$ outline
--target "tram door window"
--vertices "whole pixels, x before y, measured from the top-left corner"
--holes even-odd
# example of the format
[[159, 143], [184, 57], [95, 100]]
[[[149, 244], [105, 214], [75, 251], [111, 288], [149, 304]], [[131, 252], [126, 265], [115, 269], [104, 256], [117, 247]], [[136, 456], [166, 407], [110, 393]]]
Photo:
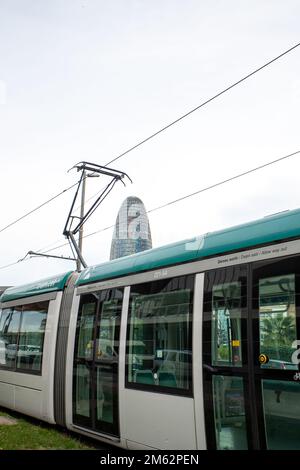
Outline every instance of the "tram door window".
[[210, 449], [253, 449], [300, 450], [300, 262], [300, 256], [296, 256], [233, 267], [208, 272], [205, 276], [204, 308], [203, 317], [203, 370], [207, 444]]
[[210, 273], [206, 275], [204, 314], [204, 354], [206, 389], [212, 403], [213, 411], [209, 417], [210, 427], [208, 437], [217, 449], [248, 449], [245, 403], [245, 375], [242, 367], [246, 360], [245, 328], [246, 316], [246, 278], [245, 271], [236, 268], [229, 270], [222, 270]]
[[77, 323], [77, 345], [74, 369], [75, 389], [75, 405], [74, 409], [75, 415], [80, 422], [79, 424], [89, 424], [89, 420], [91, 419], [90, 407], [91, 395], [91, 388], [90, 365], [93, 359], [93, 337], [94, 325], [97, 303], [97, 297], [90, 295], [85, 298], [81, 305], [80, 317]]
[[242, 362], [241, 333], [241, 282], [233, 282], [231, 283], [226, 283], [213, 286], [212, 295], [212, 343], [213, 347], [212, 352], [212, 361], [213, 365], [219, 365], [237, 367], [241, 366]]
[[254, 334], [258, 339], [255, 350], [255, 356], [264, 355], [266, 361], [255, 363], [256, 377], [261, 377], [257, 388], [260, 399], [258, 405], [258, 409], [260, 420], [260, 428], [264, 428], [264, 432], [261, 437], [262, 445], [268, 449], [281, 450], [300, 450], [300, 386], [299, 355], [297, 351], [300, 345], [299, 311], [300, 307], [300, 258], [296, 257], [279, 262], [260, 263], [254, 271], [253, 281]]
[[118, 398], [118, 368], [120, 324], [123, 293], [122, 289], [109, 289], [90, 294], [82, 295], [78, 315], [75, 346], [73, 380], [73, 419], [74, 423], [94, 430], [114, 435], [119, 435]]
[[288, 368], [297, 370], [297, 364], [291, 363], [291, 358], [294, 351], [292, 345], [295, 340], [297, 340], [296, 323], [295, 274], [284, 275], [259, 279], [259, 325], [260, 353], [268, 355], [268, 362], [259, 366], [263, 368], [284, 369]]
[[130, 307], [127, 334], [127, 362], [126, 383], [127, 387], [187, 395], [192, 393], [192, 307], [194, 276], [182, 276], [182, 277], [133, 286], [131, 290]]
[[112, 298], [108, 295], [100, 304], [100, 310], [96, 326], [95, 360], [96, 370], [96, 427], [101, 427], [103, 422], [112, 425], [118, 418], [115, 414], [117, 403], [116, 399], [117, 395], [118, 377], [117, 378], [118, 367], [120, 322], [121, 312], [121, 295]]

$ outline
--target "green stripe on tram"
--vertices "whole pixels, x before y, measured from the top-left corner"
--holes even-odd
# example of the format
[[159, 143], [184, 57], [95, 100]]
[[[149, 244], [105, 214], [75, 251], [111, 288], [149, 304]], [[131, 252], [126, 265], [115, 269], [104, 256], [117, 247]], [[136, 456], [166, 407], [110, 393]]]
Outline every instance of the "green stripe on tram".
[[61, 274], [37, 281], [32, 283], [6, 289], [0, 298], [0, 302], [7, 302], [19, 299], [42, 294], [63, 290], [70, 275], [73, 271], [69, 271], [69, 272]]
[[281, 213], [272, 215], [259, 220], [254, 221], [219, 231], [208, 233], [202, 236], [145, 251], [137, 254], [117, 259], [88, 268], [83, 271], [76, 282], [77, 286], [118, 277], [186, 262], [193, 261], [213, 256], [220, 255], [257, 246], [290, 239], [295, 238], [300, 236], [300, 209], [290, 211], [285, 211]]

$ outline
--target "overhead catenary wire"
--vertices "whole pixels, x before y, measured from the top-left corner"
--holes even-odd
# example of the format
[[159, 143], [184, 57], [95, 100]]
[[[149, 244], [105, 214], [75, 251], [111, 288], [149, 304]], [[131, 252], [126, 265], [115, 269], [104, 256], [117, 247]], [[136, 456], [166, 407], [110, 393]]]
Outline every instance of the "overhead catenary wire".
[[160, 206], [158, 206], [146, 212], [150, 213], [161, 209], [171, 205], [189, 198], [199, 194], [206, 191], [210, 190], [239, 178], [247, 175], [264, 168], [289, 158], [296, 155], [300, 153], [300, 150], [292, 153], [285, 156], [259, 166], [241, 173], [211, 185], [179, 198], [171, 201]]
[[[182, 115], [170, 123], [166, 125], [128, 149], [108, 162], [104, 167], [116, 161], [142, 145], [158, 135], [168, 129], [193, 113], [211, 102], [224, 94], [260, 71], [267, 67], [287, 54], [298, 47], [299, 47], [300, 43], [298, 43], [261, 66], [227, 87], [208, 99], [198, 105], [186, 113]], [[89, 198], [89, 200], [93, 198], [100, 193], [98, 192]]]
[[156, 131], [152, 134], [130, 148], [114, 158], [107, 163], [107, 165], [112, 163], [131, 152], [158, 135], [176, 124], [182, 120], [219, 97], [256, 74], [295, 49], [300, 46], [300, 42], [293, 46], [283, 52], [263, 65], [254, 70], [235, 82], [222, 90], [210, 98], [206, 100], [168, 124]]
[[[148, 213], [152, 213], [174, 204], [212, 189], [237, 179], [255, 172], [272, 165], [292, 157], [299, 154], [300, 150], [294, 152], [278, 158], [271, 161], [235, 175], [206, 187], [185, 195], [178, 198], [146, 211]], [[106, 227], [91, 233], [85, 235], [83, 238], [87, 238], [115, 227], [113, 224]], [[0, 270], [5, 269], [8, 267], [15, 265], [23, 261], [28, 259], [26, 257], [17, 261], [0, 267]], [[46, 254], [66, 246], [70, 243], [67, 242], [48, 250], [43, 253]]]
[[26, 260], [23, 259], [21, 260], [20, 260], [10, 263], [6, 265], [1, 266], [0, 268], [1, 270], [15, 265]]
[[[157, 211], [184, 200], [215, 188], [255, 172], [267, 167], [285, 160], [294, 156], [300, 154], [300, 150], [294, 152], [287, 155], [283, 156], [253, 168], [240, 173], [208, 186], [178, 198], [146, 211], [147, 214]], [[113, 224], [106, 227], [91, 233], [85, 235], [83, 238], [87, 238], [115, 227]], [[67, 245], [67, 243], [64, 243], [45, 252], [48, 253], [55, 250], [63, 247]]]
[[0, 270], [5, 269], [9, 267], [13, 266], [25, 261], [27, 261], [31, 258], [27, 258], [27, 253], [26, 256], [21, 259], [20, 259], [16, 261], [0, 267]]
[[[144, 139], [128, 149], [105, 164], [104, 166], [107, 166], [123, 157], [163, 132], [192, 114], [196, 111], [213, 101], [246, 80], [294, 50], [300, 46], [300, 42], [299, 42], [272, 59], [235, 82], [187, 112], [168, 124], [153, 133]], [[65, 189], [41, 204], [0, 229], [0, 233], [6, 230], [40, 209], [77, 185], [79, 183], [76, 183]]]
[[76, 183], [65, 189], [60, 192], [46, 201], [40, 204], [40, 205], [21, 216], [7, 225], [3, 227], [0, 229], [0, 233], [4, 231], [22, 220], [40, 209], [57, 198], [71, 189], [77, 185], [77, 181]]

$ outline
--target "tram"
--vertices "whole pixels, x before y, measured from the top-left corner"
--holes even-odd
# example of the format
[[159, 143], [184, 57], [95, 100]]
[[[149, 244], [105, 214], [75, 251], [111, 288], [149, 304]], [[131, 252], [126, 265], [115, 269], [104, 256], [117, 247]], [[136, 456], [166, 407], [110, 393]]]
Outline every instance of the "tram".
[[277, 214], [252, 222], [111, 261], [85, 269], [81, 273], [69, 272], [25, 285], [6, 289], [0, 297], [0, 405], [120, 447], [132, 449], [300, 449], [300, 209]]

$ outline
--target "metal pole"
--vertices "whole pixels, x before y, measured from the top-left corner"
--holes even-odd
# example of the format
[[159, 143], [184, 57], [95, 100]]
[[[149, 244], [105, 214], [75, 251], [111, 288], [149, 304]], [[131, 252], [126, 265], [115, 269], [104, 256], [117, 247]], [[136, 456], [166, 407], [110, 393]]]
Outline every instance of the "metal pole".
[[81, 264], [85, 269], [87, 266], [87, 265], [82, 256], [75, 239], [74, 235], [70, 232], [69, 232], [68, 236], [69, 236], [71, 241], [72, 241], [74, 248], [76, 251]]
[[[80, 216], [80, 220], [82, 220], [84, 216], [85, 197], [86, 181], [86, 172], [87, 171], [83, 170], [82, 181], [81, 201]], [[82, 255], [83, 237], [83, 224], [80, 228], [79, 233], [78, 243], [79, 251]], [[78, 255], [77, 262], [77, 271], [80, 272], [82, 264], [85, 268], [86, 267], [82, 262], [82, 256]]]

